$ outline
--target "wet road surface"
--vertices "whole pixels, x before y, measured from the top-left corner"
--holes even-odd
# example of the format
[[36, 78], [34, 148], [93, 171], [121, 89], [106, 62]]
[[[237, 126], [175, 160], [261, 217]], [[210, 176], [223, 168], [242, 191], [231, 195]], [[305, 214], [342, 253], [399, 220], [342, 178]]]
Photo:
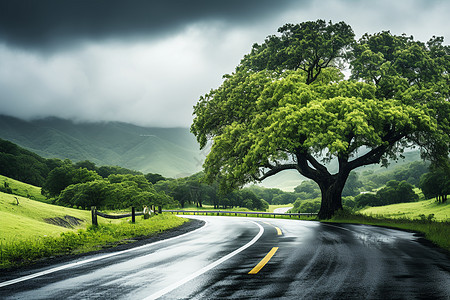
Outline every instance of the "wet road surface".
[[450, 299], [450, 260], [447, 253], [422, 243], [411, 233], [383, 228], [360, 225], [344, 225], [292, 220], [224, 217], [189, 216], [206, 221], [205, 226], [185, 235], [127, 250], [84, 257], [75, 261], [35, 270], [18, 271], [6, 281], [0, 276], [0, 299], [233, 299]]

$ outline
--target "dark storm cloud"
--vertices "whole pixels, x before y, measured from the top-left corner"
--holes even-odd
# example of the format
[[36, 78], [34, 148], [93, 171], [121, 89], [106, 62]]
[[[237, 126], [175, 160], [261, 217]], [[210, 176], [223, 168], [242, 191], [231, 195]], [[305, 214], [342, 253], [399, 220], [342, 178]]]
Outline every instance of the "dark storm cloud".
[[53, 45], [74, 40], [111, 38], [128, 36], [133, 37], [144, 35], [160, 35], [179, 29], [192, 22], [217, 20], [235, 24], [239, 23], [243, 24], [262, 19], [280, 11], [286, 10], [289, 6], [303, 1], [286, 0], [282, 1], [262, 0], [232, 0], [222, 1], [200, 0], [183, 1], [177, 0], [151, 1], [139, 0], [131, 1], [99, 0], [95, 1], [89, 0], [72, 1], [52, 0], [14, 0], [0, 2], [0, 39], [16, 45], [30, 47]]
[[352, 26], [358, 38], [366, 32], [373, 33], [388, 30], [395, 34], [413, 35], [417, 40], [426, 41], [433, 35], [444, 36], [447, 45], [450, 37], [448, 22], [449, 0], [235, 0], [183, 1], [163, 0], [159, 1], [73, 0], [0, 0], [0, 113], [26, 119], [54, 116], [82, 121], [122, 121], [141, 125], [169, 127], [177, 126], [188, 127], [192, 122], [192, 108], [200, 96], [223, 83], [222, 75], [232, 72], [243, 56], [250, 51], [253, 43], [262, 43], [267, 35], [276, 34], [278, 28], [284, 24], [323, 19], [335, 22], [343, 21]]

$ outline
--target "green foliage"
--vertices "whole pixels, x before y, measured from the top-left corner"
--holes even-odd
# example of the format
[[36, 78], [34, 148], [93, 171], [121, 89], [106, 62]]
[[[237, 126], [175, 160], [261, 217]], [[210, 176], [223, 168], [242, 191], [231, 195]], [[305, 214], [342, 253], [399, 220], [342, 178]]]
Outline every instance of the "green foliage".
[[102, 178], [94, 171], [92, 171], [85, 168], [80, 168], [76, 169], [70, 161], [66, 161], [64, 165], [56, 168], [51, 171], [48, 175], [43, 185], [42, 189], [42, 193], [50, 197], [55, 197], [59, 195], [65, 188], [72, 184], [85, 183], [91, 181], [99, 180]]
[[355, 198], [356, 205], [359, 207], [374, 206], [380, 206], [384, 204], [379, 203], [379, 199], [376, 194], [370, 193], [365, 193], [363, 194], [357, 195]]
[[349, 175], [349, 176], [345, 184], [344, 188], [342, 192], [342, 196], [355, 196], [359, 194], [360, 190], [360, 189], [363, 185], [362, 181], [359, 180], [359, 176], [358, 173], [352, 171]]
[[408, 183], [404, 181], [399, 182], [394, 180], [387, 182], [386, 186], [378, 191], [377, 192], [377, 196], [381, 204], [384, 205], [399, 203], [408, 202], [414, 202], [418, 200], [418, 196], [413, 190], [413, 186]]
[[245, 56], [241, 63], [241, 67], [253, 71], [271, 70], [281, 72], [288, 70], [293, 70], [302, 69], [307, 75], [306, 83], [308, 84], [317, 79], [323, 69], [334, 63], [336, 59], [344, 56], [354, 38], [354, 33], [350, 26], [342, 22], [334, 24], [330, 22], [327, 24], [324, 20], [319, 20], [315, 22], [304, 22], [300, 24], [287, 24], [279, 28], [280, 37], [273, 35], [269, 36], [262, 45], [254, 44], [251, 53]]
[[376, 172], [370, 171], [363, 171], [360, 176], [366, 191], [383, 186], [390, 180], [402, 181], [406, 181], [412, 185], [419, 186], [420, 179], [422, 175], [428, 172], [429, 163], [422, 161], [415, 161], [408, 164], [394, 168], [393, 170], [388, 170], [383, 172], [379, 171], [375, 173]]
[[[250, 54], [246, 55], [233, 74], [225, 75], [221, 86], [202, 97], [194, 108], [195, 117], [191, 129], [203, 149], [209, 140], [213, 141], [211, 150], [204, 163], [205, 174], [210, 182], [217, 180], [223, 192], [256, 181], [261, 181], [282, 171], [291, 169], [299, 171], [302, 175], [318, 183], [323, 195], [320, 218], [329, 218], [335, 210], [342, 208], [342, 192], [349, 175], [351, 181], [345, 192], [346, 195], [356, 195], [361, 184], [350, 172], [358, 167], [379, 163], [387, 165], [388, 159], [397, 159], [408, 146], [417, 145], [422, 149], [423, 156], [434, 160], [448, 156], [450, 141], [450, 108], [448, 86], [448, 47], [442, 45], [442, 39], [435, 38], [426, 45], [403, 36], [397, 37], [385, 32], [373, 35], [366, 35], [354, 44], [352, 29], [344, 23], [332, 24], [320, 20], [296, 25], [287, 24], [279, 29], [281, 36], [269, 36], [262, 45], [255, 44]], [[338, 68], [340, 59], [346, 59], [347, 51], [351, 51], [350, 60], [353, 80], [345, 80]], [[339, 170], [337, 174], [331, 175], [323, 163], [329, 162], [334, 158], [338, 160]], [[366, 150], [364, 154], [360, 155], [361, 148]]]
[[309, 180], [305, 180], [298, 186], [294, 189], [296, 193], [300, 194], [299, 198], [304, 200], [307, 199], [312, 199], [316, 198], [320, 196], [320, 189], [318, 185], [313, 181]]
[[116, 166], [102, 166], [95, 169], [95, 171], [101, 176], [104, 178], [108, 178], [110, 175], [117, 174], [124, 174], [141, 175], [142, 173], [138, 171], [130, 170], [122, 167]]
[[[296, 199], [287, 193], [279, 189], [275, 188], [266, 188], [255, 185], [253, 185], [247, 188], [247, 189], [251, 190], [258, 197], [262, 199], [270, 204], [274, 204], [274, 199], [283, 194], [283, 202], [288, 200], [284, 199], [286, 198], [292, 198], [291, 201], [287, 202], [288, 203], [293, 203]], [[290, 196], [288, 197], [284, 196], [284, 195], [288, 194]]]
[[436, 197], [438, 202], [447, 202], [447, 197], [450, 193], [450, 161], [448, 158], [447, 160], [438, 165], [432, 165], [430, 173], [423, 174], [420, 180], [420, 187], [422, 191], [427, 199], [434, 197]]
[[64, 189], [56, 200], [56, 204], [66, 206], [79, 206], [84, 208], [88, 208], [92, 206], [96, 206], [100, 209], [121, 209], [133, 206], [138, 208], [147, 205], [165, 206], [173, 204], [173, 200], [163, 192], [156, 191], [152, 184], [148, 182], [146, 178], [142, 175], [120, 174], [110, 175], [107, 180], [103, 179], [97, 179], [81, 183], [73, 184]]
[[154, 184], [158, 182], [159, 181], [167, 180], [168, 179], [159, 174], [150, 173], [146, 173], [148, 174], [145, 174], [145, 178], [151, 183]]
[[395, 180], [390, 180], [382, 189], [378, 190], [376, 194], [368, 193], [357, 195], [355, 198], [356, 206], [360, 207], [371, 206], [380, 206], [398, 203], [414, 202], [419, 200], [419, 196], [413, 191], [413, 186], [405, 181], [400, 182]]
[[[269, 208], [269, 203], [260, 195], [265, 194], [266, 189], [258, 188], [257, 187], [245, 188], [241, 190], [236, 190], [226, 193], [221, 193], [217, 183], [209, 184], [205, 182], [203, 173], [199, 173], [191, 176], [174, 180], [159, 181], [154, 185], [156, 190], [164, 192], [178, 202], [181, 207], [184, 208], [193, 205], [200, 209], [205, 205], [211, 205], [215, 208], [231, 208], [236, 207], [247, 208], [251, 210], [260, 210], [264, 211]], [[289, 194], [279, 190], [277, 191], [282, 194]], [[266, 195], [271, 194], [270, 190]]]
[[11, 142], [0, 139], [0, 174], [17, 180], [37, 186], [42, 186], [48, 174], [55, 166], [60, 165], [61, 161], [51, 160], [44, 159], [36, 154], [22, 148]]
[[292, 213], [318, 213], [320, 209], [321, 205], [321, 201], [319, 197], [314, 199], [306, 200], [301, 200], [299, 199], [294, 202], [293, 207], [291, 210]]

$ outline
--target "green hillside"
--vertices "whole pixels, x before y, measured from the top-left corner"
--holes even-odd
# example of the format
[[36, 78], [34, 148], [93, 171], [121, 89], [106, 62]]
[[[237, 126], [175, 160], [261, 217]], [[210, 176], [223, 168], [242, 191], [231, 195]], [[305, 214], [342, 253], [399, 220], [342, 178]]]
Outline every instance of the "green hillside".
[[168, 177], [179, 177], [193, 174], [201, 170], [201, 162], [204, 156], [200, 151], [194, 136], [190, 133], [188, 128], [152, 128], [117, 122], [97, 123], [77, 123], [56, 118], [49, 118], [41, 120], [27, 121], [5, 116], [0, 116], [0, 138], [10, 141], [33, 152], [46, 158], [70, 159], [74, 162], [88, 160], [98, 165], [115, 165], [140, 171], [144, 173], [158, 173]]
[[[4, 186], [5, 181], [14, 194], [0, 192], [0, 240], [5, 241], [33, 239], [44, 236], [58, 236], [61, 232], [70, 231], [79, 228], [86, 227], [91, 221], [90, 211], [86, 211], [43, 203], [47, 199], [40, 194], [41, 188], [28, 184], [0, 175], [0, 185]], [[99, 218], [100, 222], [110, 222], [105, 220]], [[78, 219], [75, 223], [75, 218]]]
[[11, 188], [11, 190], [12, 194], [17, 195], [42, 202], [46, 202], [47, 201], [46, 197], [41, 194], [41, 188], [28, 184], [0, 175], [0, 187], [4, 187], [7, 186]]
[[[80, 225], [78, 226], [85, 227], [90, 221], [90, 211], [85, 211], [58, 206], [48, 204], [22, 197], [4, 193], [0, 193], [0, 240], [8, 242], [20, 240], [33, 239], [44, 236], [56, 236], [63, 232], [72, 230], [74, 229], [51, 224], [50, 218], [57, 221], [59, 217], [63, 220], [68, 220], [67, 216], [73, 217], [79, 219]], [[16, 197], [20, 203], [17, 205]]]
[[382, 216], [388, 218], [400, 218], [421, 219], [420, 215], [427, 217], [431, 214], [434, 214], [434, 218], [439, 221], [450, 221], [450, 202], [442, 204], [437, 203], [433, 198], [429, 200], [409, 203], [402, 203], [384, 206], [374, 207], [367, 208], [360, 211], [363, 214], [367, 215]]

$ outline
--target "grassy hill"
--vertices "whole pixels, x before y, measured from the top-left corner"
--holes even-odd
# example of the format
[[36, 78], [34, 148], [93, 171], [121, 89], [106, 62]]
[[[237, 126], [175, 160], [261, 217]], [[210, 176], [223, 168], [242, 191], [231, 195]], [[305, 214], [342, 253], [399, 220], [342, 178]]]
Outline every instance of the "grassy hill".
[[28, 184], [0, 175], [0, 186], [5, 186], [5, 183], [11, 188], [12, 192], [12, 194], [17, 195], [42, 202], [46, 202], [47, 201], [46, 197], [41, 194], [41, 188]]
[[[111, 247], [135, 241], [138, 237], [151, 236], [181, 225], [188, 220], [169, 215], [159, 215], [146, 220], [142, 218], [136, 218], [136, 223], [131, 223], [124, 219], [111, 220], [102, 218], [98, 218], [99, 227], [88, 226], [91, 222], [91, 211], [86, 211], [57, 206], [26, 198], [21, 196], [0, 192], [0, 269], [28, 264], [44, 257], [81, 253], [98, 250], [105, 247]], [[2, 176], [1, 180], [7, 180], [14, 192], [32, 194], [39, 191], [39, 188], [18, 182]]]
[[429, 216], [430, 214], [434, 214], [435, 220], [440, 221], [450, 221], [450, 203], [439, 204], [433, 199], [409, 203], [402, 203], [384, 206], [374, 207], [367, 208], [360, 211], [361, 213], [366, 215], [381, 216], [388, 218], [399, 218], [420, 219], [420, 215], [425, 215], [425, 217]]
[[[0, 240], [5, 241], [34, 239], [44, 236], [58, 236], [61, 232], [72, 231], [79, 228], [84, 228], [91, 223], [91, 215], [90, 211], [86, 211], [48, 204], [44, 203], [46, 199], [40, 192], [41, 188], [14, 180], [10, 178], [0, 175], [0, 186], [7, 182], [14, 194], [9, 194], [0, 192]], [[99, 222], [109, 223], [110, 221], [105, 219], [99, 218]]]
[[[0, 240], [7, 243], [11, 241], [33, 239], [44, 236], [58, 236], [60, 233], [73, 230], [72, 228], [68, 228], [50, 223], [50, 219], [55, 220], [60, 217], [63, 220], [67, 220], [67, 216], [78, 218], [80, 223], [79, 227], [84, 227], [90, 223], [90, 211], [85, 211], [58, 206], [53, 205], [10, 194], [0, 193]], [[16, 197], [19, 201], [19, 205], [17, 205]], [[77, 228], [77, 226], [72, 227]]]
[[204, 157], [201, 153], [194, 136], [190, 133], [188, 128], [152, 128], [117, 122], [97, 123], [77, 123], [67, 120], [53, 118], [31, 121], [26, 121], [6, 116], [0, 116], [0, 138], [8, 140], [21, 146], [46, 158], [58, 158], [63, 159], [68, 158], [75, 162], [79, 161], [88, 160], [93, 162], [100, 166], [105, 165], [115, 165], [140, 171], [144, 173], [158, 173], [167, 177], [180, 177], [190, 175], [201, 170], [201, 162]]

